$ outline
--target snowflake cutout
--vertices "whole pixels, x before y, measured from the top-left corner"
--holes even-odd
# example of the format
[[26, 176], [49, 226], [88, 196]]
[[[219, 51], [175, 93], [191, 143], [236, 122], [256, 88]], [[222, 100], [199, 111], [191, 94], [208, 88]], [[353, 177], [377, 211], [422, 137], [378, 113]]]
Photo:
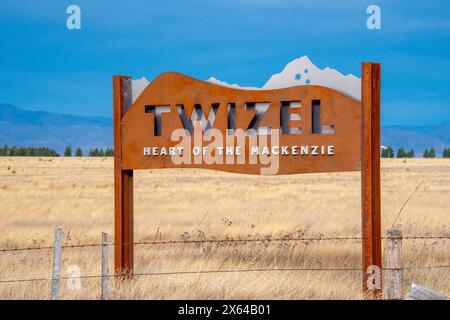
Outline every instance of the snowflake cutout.
[[300, 73], [296, 73], [294, 77], [294, 79], [298, 81], [302, 79], [302, 77]]

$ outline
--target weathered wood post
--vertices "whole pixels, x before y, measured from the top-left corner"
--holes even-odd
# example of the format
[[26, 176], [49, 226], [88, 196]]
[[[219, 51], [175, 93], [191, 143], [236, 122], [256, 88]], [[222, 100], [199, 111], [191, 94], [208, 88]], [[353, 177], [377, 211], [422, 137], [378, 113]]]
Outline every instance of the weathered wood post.
[[60, 286], [61, 268], [61, 262], [62, 240], [63, 232], [62, 228], [58, 228], [55, 230], [54, 249], [53, 259], [52, 278], [51, 289], [50, 300], [57, 300], [58, 298]]
[[362, 257], [363, 279], [363, 296], [367, 299], [382, 299], [382, 280], [381, 227], [380, 170], [380, 87], [381, 64], [376, 63], [364, 62], [362, 65], [361, 99], [362, 109], [362, 117], [361, 128], [362, 132], [361, 149], [361, 194], [362, 216]]
[[385, 298], [393, 300], [399, 300], [403, 299], [402, 288], [402, 234], [400, 230], [395, 229], [391, 229], [387, 231], [388, 238], [387, 247], [387, 267], [385, 281]]
[[101, 271], [102, 269], [101, 288], [101, 299], [105, 301], [108, 297], [109, 291], [109, 244], [108, 234], [103, 232], [102, 233], [102, 266]]
[[133, 255], [133, 238], [133, 170], [126, 170], [122, 169], [122, 118], [130, 106], [132, 101], [131, 90], [131, 77], [125, 76], [116, 76], [113, 77], [114, 141], [114, 224], [115, 225], [114, 234], [115, 251], [114, 258], [114, 268], [116, 275], [132, 275], [134, 266]]

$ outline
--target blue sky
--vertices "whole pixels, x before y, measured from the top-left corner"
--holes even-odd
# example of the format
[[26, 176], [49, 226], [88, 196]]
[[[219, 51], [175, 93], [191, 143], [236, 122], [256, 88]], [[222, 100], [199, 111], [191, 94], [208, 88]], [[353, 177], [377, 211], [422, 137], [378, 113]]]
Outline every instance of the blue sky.
[[[371, 1], [357, 0], [335, 1], [287, 1], [249, 0], [207, 1], [173, 0], [169, 1], [29, 0], [1, 0], [0, 7], [1, 58], [0, 63], [0, 103], [11, 103], [26, 109], [89, 115], [111, 116], [112, 108], [111, 75], [116, 74], [131, 75], [134, 79], [145, 75], [149, 80], [164, 71], [177, 71], [201, 79], [212, 77], [246, 86], [262, 86], [273, 73], [280, 72], [289, 61], [306, 54], [319, 67], [331, 66], [343, 73], [352, 73], [360, 77], [360, 61], [382, 62], [382, 125], [398, 124], [407, 125], [430, 124], [450, 120], [450, 1]], [[71, 3], [81, 6], [81, 30], [67, 30], [66, 25], [66, 9]], [[366, 8], [370, 3], [381, 6], [381, 30], [366, 29]]]

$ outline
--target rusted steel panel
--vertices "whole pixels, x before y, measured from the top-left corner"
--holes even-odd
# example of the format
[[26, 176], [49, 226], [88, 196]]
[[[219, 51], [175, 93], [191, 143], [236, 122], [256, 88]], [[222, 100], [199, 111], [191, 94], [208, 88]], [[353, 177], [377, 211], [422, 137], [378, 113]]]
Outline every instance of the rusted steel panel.
[[[287, 114], [291, 117], [288, 123], [289, 127], [301, 126], [301, 134], [281, 134], [277, 145], [282, 146], [333, 146], [334, 155], [298, 155], [292, 154], [279, 156], [279, 169], [273, 174], [286, 174], [320, 172], [357, 171], [361, 168], [360, 156], [361, 140], [361, 108], [360, 103], [332, 89], [319, 86], [299, 86], [273, 90], [243, 90], [220, 86], [202, 81], [177, 73], [169, 72], [160, 75], [149, 84], [122, 119], [122, 169], [174, 168], [187, 167], [205, 168], [239, 173], [260, 174], [261, 168], [265, 166], [260, 160], [255, 163], [237, 163], [236, 155], [232, 156], [234, 163], [195, 163], [192, 154], [191, 163], [175, 164], [170, 156], [154, 156], [144, 155], [143, 147], [167, 148], [176, 146], [179, 141], [171, 139], [173, 131], [184, 127], [179, 111], [181, 104], [189, 118], [196, 105], [201, 105], [201, 109], [207, 119], [212, 111], [212, 105], [218, 106], [212, 128], [217, 129], [223, 133], [223, 144], [233, 136], [225, 135], [230, 126], [229, 113], [230, 106], [234, 105], [235, 115], [235, 129], [247, 130], [251, 125], [256, 110], [247, 106], [252, 103], [270, 103], [258, 126], [269, 127], [273, 130], [280, 129], [281, 106], [283, 102], [299, 102], [300, 106], [292, 107]], [[321, 109], [320, 124], [334, 127], [334, 134], [312, 134], [312, 100], [320, 100]], [[153, 111], [156, 106], [166, 106], [167, 110], [161, 115], [161, 135], [155, 135], [155, 113], [145, 111]], [[250, 159], [250, 137], [246, 135], [245, 158]], [[202, 146], [208, 146], [209, 142], [203, 137]], [[291, 116], [300, 110], [299, 118]], [[269, 146], [276, 144], [269, 141]]]

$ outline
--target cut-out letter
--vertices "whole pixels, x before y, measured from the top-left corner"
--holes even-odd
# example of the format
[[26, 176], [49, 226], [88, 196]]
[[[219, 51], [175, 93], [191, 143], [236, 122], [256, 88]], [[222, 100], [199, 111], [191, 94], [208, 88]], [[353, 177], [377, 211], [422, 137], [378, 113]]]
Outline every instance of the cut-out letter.
[[212, 128], [214, 124], [215, 118], [219, 108], [220, 104], [218, 103], [214, 103], [211, 105], [211, 109], [207, 120], [204, 114], [200, 104], [195, 104], [189, 120], [184, 106], [185, 105], [177, 105], [177, 109], [181, 120], [184, 127], [191, 135], [193, 133], [195, 122], [200, 122], [203, 132], [208, 136], [208, 130]]
[[250, 135], [254, 134], [261, 135], [270, 135], [270, 128], [268, 127], [259, 127], [260, 123], [267, 111], [270, 105], [270, 103], [266, 102], [263, 102], [259, 103], [246, 103], [245, 106], [245, 110], [254, 110], [256, 111], [255, 115], [249, 125], [248, 128], [247, 134]]
[[145, 109], [145, 113], [152, 113], [154, 116], [154, 136], [161, 136], [162, 134], [162, 113], [166, 113], [170, 112], [170, 106], [166, 105], [162, 105], [164, 106], [146, 106]]
[[282, 134], [302, 134], [301, 128], [299, 124], [301, 120], [301, 113], [300, 115], [301, 107], [301, 103], [298, 101], [294, 101], [290, 102], [282, 102], [281, 107], [281, 122]]

